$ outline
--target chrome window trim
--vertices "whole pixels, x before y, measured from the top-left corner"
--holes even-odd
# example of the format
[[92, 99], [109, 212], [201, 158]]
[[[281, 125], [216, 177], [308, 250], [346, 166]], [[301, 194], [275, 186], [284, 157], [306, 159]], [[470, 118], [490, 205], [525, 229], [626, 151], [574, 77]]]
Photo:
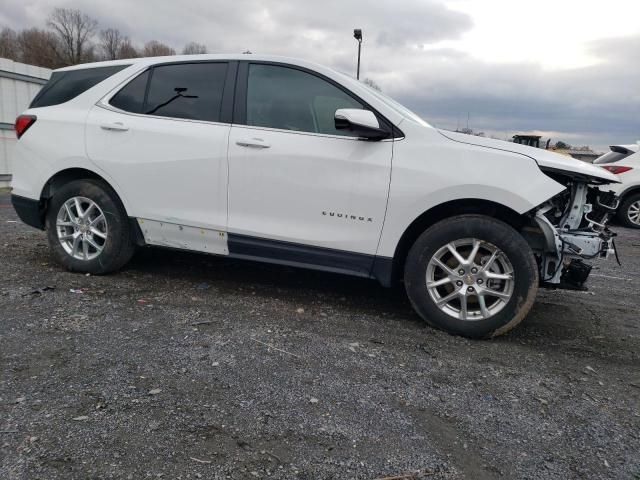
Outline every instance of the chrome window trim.
[[142, 113], [138, 113], [125, 111], [113, 106], [107, 102], [106, 104], [102, 100], [95, 104], [97, 107], [117, 113], [130, 116], [163, 120], [179, 121], [184, 122], [205, 124], [212, 125], [227, 126], [231, 126], [231, 123], [207, 121], [203, 120], [188, 119], [179, 117], [174, 117], [151, 115]]
[[317, 137], [338, 139], [343, 140], [364, 142], [373, 143], [387, 142], [401, 139], [405, 137], [395, 138], [390, 138], [379, 140], [369, 140], [358, 137], [326, 134], [320, 133], [274, 128], [270, 127], [254, 126], [243, 124], [231, 124], [233, 127], [247, 129], [265, 131], [277, 133], [283, 133]]

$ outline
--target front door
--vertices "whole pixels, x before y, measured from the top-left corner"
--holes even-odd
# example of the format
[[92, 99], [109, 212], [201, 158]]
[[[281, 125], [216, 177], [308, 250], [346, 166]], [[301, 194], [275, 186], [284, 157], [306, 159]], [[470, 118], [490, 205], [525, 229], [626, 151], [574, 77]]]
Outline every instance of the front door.
[[364, 254], [372, 259], [376, 251], [384, 219], [391, 173], [392, 141], [363, 141], [334, 126], [334, 114], [337, 108], [364, 108], [362, 103], [339, 86], [310, 72], [282, 65], [250, 63], [248, 69], [246, 99], [240, 99], [243, 125], [232, 125], [229, 143], [229, 215], [228, 224], [230, 248], [233, 254], [233, 242], [237, 241], [263, 246], [268, 250], [270, 244], [281, 253], [288, 249], [303, 263], [307, 252], [325, 252], [329, 256], [338, 254], [338, 265], [342, 253]]

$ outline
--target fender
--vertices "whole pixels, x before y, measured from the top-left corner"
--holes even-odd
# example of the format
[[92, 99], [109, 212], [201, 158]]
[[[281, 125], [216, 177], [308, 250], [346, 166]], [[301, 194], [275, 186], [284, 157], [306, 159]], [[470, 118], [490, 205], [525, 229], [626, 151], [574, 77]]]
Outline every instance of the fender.
[[423, 213], [439, 205], [456, 200], [474, 199], [487, 201], [507, 207], [519, 214], [524, 214], [567, 188], [542, 172], [535, 160], [522, 154], [475, 145], [465, 144], [451, 140], [442, 141], [443, 137], [438, 131], [404, 121], [403, 127], [407, 137], [416, 136], [415, 142], [399, 141], [394, 142], [394, 156], [387, 211], [377, 254], [383, 257], [393, 257], [400, 239], [408, 227]]

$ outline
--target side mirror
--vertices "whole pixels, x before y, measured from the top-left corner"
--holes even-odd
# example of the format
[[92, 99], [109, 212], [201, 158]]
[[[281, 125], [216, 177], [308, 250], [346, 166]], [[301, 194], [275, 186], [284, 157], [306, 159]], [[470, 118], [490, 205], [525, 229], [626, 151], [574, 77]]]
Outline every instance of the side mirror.
[[344, 129], [354, 132], [358, 137], [370, 140], [380, 140], [387, 137], [388, 133], [380, 127], [378, 120], [374, 113], [368, 110], [356, 109], [337, 109], [334, 116], [335, 124], [335, 128], [339, 130]]

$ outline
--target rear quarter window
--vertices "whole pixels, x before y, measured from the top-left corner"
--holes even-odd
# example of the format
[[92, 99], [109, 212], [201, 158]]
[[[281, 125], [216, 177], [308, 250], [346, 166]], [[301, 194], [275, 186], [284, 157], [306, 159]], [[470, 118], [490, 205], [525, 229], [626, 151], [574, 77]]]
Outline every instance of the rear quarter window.
[[115, 107], [128, 112], [138, 113], [142, 113], [143, 109], [148, 80], [150, 73], [149, 69], [131, 81], [115, 95], [112, 98], [109, 103]]
[[37, 108], [58, 105], [69, 101], [118, 72], [130, 65], [116, 65], [118, 66], [98, 67], [58, 72], [54, 72], [48, 82], [38, 94], [31, 103], [29, 108]]

